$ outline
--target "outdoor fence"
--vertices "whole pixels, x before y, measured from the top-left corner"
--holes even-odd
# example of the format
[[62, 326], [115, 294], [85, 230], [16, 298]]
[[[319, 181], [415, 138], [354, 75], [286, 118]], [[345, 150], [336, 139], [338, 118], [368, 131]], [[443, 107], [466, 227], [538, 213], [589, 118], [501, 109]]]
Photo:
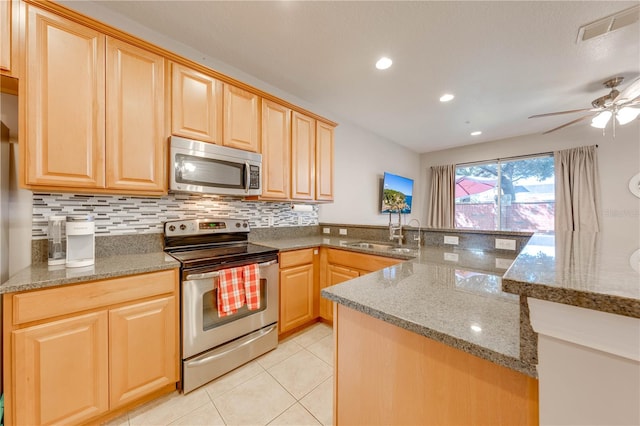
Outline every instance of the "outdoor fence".
[[456, 228], [460, 228], [494, 230], [500, 229], [505, 230], [522, 231], [551, 232], [554, 230], [554, 217], [555, 203], [553, 202], [513, 202], [509, 205], [502, 207], [502, 228], [499, 227], [497, 221], [497, 204], [489, 202], [485, 203], [461, 203], [455, 205], [455, 214]]

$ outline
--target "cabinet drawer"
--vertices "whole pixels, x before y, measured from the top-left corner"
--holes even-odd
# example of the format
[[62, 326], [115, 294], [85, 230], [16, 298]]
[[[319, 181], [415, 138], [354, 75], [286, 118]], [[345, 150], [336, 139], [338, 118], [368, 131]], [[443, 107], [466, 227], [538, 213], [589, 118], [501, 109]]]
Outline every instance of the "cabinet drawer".
[[74, 285], [33, 291], [12, 295], [13, 311], [13, 324], [21, 324], [48, 318], [125, 302], [137, 299], [174, 292], [178, 278], [178, 269], [169, 270]]
[[313, 257], [314, 247], [309, 249], [305, 249], [280, 253], [280, 269], [299, 265], [313, 263]]

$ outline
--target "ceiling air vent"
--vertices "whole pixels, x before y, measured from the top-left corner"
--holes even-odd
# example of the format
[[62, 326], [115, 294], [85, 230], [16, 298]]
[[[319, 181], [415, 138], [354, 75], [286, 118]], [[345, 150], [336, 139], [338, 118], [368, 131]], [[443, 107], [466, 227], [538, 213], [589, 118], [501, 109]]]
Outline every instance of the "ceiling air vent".
[[624, 10], [580, 27], [579, 29], [577, 41], [578, 43], [584, 41], [607, 34], [608, 33], [632, 24], [638, 21], [640, 17], [640, 4]]

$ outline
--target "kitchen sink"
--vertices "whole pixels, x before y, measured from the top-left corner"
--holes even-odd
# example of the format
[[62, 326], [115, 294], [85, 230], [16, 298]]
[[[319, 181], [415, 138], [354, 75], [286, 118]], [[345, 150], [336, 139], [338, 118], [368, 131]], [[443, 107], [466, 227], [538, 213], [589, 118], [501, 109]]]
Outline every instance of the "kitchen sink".
[[380, 243], [362, 242], [357, 242], [355, 243], [351, 243], [347, 244], [347, 246], [357, 248], [369, 249], [374, 250], [389, 250], [394, 248], [393, 245], [389, 244]]
[[397, 247], [392, 247], [388, 249], [388, 251], [396, 253], [414, 253], [416, 249]]

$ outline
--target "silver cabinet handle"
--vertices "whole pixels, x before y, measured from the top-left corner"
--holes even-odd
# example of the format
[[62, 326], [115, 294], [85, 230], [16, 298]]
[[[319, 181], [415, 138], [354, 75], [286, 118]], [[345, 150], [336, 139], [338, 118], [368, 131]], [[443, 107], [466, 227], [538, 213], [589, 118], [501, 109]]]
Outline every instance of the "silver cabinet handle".
[[274, 324], [269, 327], [262, 329], [255, 333], [249, 335], [244, 338], [237, 341], [231, 347], [227, 348], [221, 348], [221, 351], [201, 359], [192, 361], [185, 364], [187, 368], [197, 367], [201, 365], [209, 363], [234, 351], [242, 347], [250, 344], [260, 338], [272, 332], [276, 329], [277, 325], [278, 324]]
[[[186, 280], [188, 281], [197, 280], [201, 280], [215, 278], [219, 276], [219, 271], [215, 271], [211, 272], [198, 274], [193, 274], [187, 275]], [[258, 265], [260, 268], [269, 266], [279, 263], [276, 259], [271, 261], [259, 264]]]

